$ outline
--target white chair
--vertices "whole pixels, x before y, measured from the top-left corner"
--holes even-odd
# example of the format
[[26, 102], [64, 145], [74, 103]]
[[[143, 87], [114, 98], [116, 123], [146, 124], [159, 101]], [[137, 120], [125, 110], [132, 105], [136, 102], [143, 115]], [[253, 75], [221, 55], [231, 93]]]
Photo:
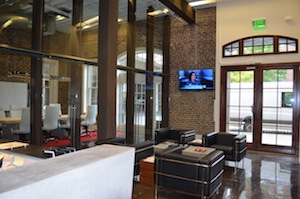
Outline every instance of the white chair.
[[30, 135], [30, 108], [28, 107], [24, 107], [26, 108], [22, 108], [21, 115], [21, 120], [19, 124], [19, 128], [17, 129], [12, 130], [12, 134], [19, 135], [20, 140], [28, 140], [30, 139], [26, 139], [26, 136]]
[[71, 110], [72, 110], [70, 106], [68, 107], [68, 111], [67, 120], [66, 118], [65, 123], [60, 125], [60, 128], [64, 129], [68, 132], [68, 136], [70, 139], [70, 133], [71, 123], [70, 118]]
[[97, 124], [95, 123], [97, 122], [96, 119], [98, 110], [98, 106], [96, 105], [89, 105], [88, 108], [86, 118], [81, 122], [81, 126], [83, 126], [85, 130], [87, 135], [90, 135], [90, 131], [88, 130], [88, 126], [91, 125]]
[[59, 107], [59, 115], [62, 115], [61, 106], [61, 104], [57, 103], [50, 103], [49, 106], [55, 106]]
[[51, 131], [55, 130], [59, 128], [59, 107], [57, 106], [47, 106], [46, 109], [45, 113], [45, 117], [43, 121], [43, 126], [42, 128], [44, 136], [44, 141], [47, 142], [49, 141], [47, 140], [54, 140], [54, 138], [51, 138]]
[[22, 113], [22, 110], [23, 106], [19, 105], [11, 104], [10, 107], [9, 112], [10, 110], [10, 117], [21, 117]]

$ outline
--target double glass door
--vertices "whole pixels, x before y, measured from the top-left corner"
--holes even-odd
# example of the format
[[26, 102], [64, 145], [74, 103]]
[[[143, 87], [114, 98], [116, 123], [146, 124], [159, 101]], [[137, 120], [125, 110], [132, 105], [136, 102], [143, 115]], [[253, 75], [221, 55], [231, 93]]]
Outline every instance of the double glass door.
[[298, 133], [298, 125], [296, 115], [296, 96], [297, 90], [295, 87], [295, 78], [298, 66], [248, 66], [243, 67], [223, 67], [222, 88], [221, 97], [222, 95], [221, 106], [221, 118], [226, 118], [221, 121], [221, 131], [240, 133], [246, 135], [249, 148], [256, 150], [278, 151], [290, 153], [295, 153], [295, 138]]

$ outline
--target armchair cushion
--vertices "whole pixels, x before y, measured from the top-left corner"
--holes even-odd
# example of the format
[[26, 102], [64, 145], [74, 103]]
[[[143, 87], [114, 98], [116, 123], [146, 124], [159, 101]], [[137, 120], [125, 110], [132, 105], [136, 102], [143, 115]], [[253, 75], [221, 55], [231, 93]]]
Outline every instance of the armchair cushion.
[[228, 146], [224, 145], [215, 144], [210, 146], [211, 147], [222, 151], [226, 154], [228, 154], [232, 155], [233, 151], [233, 147], [232, 146]]

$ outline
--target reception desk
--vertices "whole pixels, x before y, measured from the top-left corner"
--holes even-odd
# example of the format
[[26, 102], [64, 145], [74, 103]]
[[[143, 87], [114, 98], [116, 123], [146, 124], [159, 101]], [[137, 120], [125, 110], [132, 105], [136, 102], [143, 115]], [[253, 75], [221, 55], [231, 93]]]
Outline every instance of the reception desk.
[[19, 198], [27, 199], [41, 198], [46, 199], [58, 198], [62, 199], [77, 198], [87, 198], [91, 199], [96, 198], [109, 198], [128, 199], [132, 198], [134, 159], [135, 149], [131, 147], [120, 146], [103, 144], [98, 146], [82, 150], [76, 152], [53, 158], [46, 159], [33, 164], [2, 171], [0, 173], [0, 198], [20, 199]]

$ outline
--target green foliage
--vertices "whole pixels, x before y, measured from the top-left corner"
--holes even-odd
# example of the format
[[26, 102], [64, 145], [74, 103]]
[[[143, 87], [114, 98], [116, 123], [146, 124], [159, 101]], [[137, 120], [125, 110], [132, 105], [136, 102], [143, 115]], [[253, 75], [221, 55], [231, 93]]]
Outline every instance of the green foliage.
[[[263, 76], [264, 76], [263, 81], [266, 82], [275, 82], [285, 80], [287, 75], [287, 70], [265, 70]], [[233, 82], [253, 82], [254, 80], [254, 72], [252, 71], [232, 71], [234, 72], [230, 72], [230, 81]]]
[[235, 72], [230, 72], [230, 81], [233, 82], [253, 82], [254, 80], [254, 73], [251, 71], [233, 71]]
[[278, 81], [279, 82], [286, 79], [287, 74], [287, 70], [265, 70], [264, 73], [264, 78], [264, 82], [274, 82]]

